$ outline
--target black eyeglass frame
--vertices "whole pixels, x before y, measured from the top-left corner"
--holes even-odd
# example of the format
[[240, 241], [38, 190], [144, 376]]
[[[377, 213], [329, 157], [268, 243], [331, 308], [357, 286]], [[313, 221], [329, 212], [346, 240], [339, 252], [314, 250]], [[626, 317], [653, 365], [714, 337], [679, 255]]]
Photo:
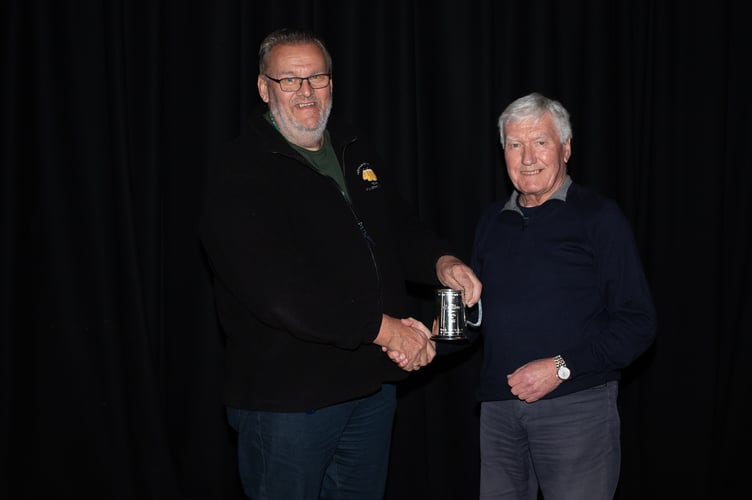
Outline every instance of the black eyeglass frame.
[[[311, 75], [307, 77], [285, 77], [278, 79], [272, 77], [266, 74], [264, 74], [265, 77], [279, 84], [281, 90], [285, 92], [295, 92], [299, 91], [302, 86], [303, 81], [307, 81], [311, 88], [316, 90], [328, 87], [331, 82], [331, 73], [319, 73]], [[314, 86], [310, 79], [318, 76], [328, 76], [327, 81], [325, 85], [319, 86]], [[287, 90], [283, 88], [282, 81], [284, 80], [294, 80], [298, 82], [298, 86], [293, 90]]]

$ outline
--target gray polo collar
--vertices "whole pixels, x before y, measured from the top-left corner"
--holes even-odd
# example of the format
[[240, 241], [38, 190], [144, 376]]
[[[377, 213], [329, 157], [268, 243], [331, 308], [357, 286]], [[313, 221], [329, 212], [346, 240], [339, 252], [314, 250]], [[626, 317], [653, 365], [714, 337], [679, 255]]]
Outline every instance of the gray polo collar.
[[[566, 202], [567, 193], [572, 181], [572, 180], [568, 173], [563, 183], [551, 197], [550, 199], [557, 199]], [[520, 215], [523, 215], [517, 203], [520, 194], [516, 189], [510, 197], [502, 209], [502, 211], [507, 210], [517, 211]]]

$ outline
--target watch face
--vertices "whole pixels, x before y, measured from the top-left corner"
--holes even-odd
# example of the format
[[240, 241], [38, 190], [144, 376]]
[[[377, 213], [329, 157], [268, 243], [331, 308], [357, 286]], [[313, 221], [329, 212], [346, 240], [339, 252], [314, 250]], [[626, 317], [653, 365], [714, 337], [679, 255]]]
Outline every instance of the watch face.
[[564, 366], [560, 366], [557, 372], [557, 376], [562, 380], [567, 380], [570, 376], [570, 371], [568, 367]]

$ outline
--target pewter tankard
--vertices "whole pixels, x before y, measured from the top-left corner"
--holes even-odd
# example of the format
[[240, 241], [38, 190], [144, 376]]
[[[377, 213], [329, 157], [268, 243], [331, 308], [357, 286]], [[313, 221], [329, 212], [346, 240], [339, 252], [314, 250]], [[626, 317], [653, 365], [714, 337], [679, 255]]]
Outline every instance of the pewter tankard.
[[478, 303], [478, 318], [476, 322], [472, 322], [467, 320], [466, 308], [464, 302], [463, 291], [449, 288], [445, 288], [436, 290], [436, 318], [438, 329], [437, 334], [431, 337], [432, 340], [467, 340], [466, 330], [468, 325], [474, 327], [480, 326], [482, 319], [482, 309], [480, 301]]

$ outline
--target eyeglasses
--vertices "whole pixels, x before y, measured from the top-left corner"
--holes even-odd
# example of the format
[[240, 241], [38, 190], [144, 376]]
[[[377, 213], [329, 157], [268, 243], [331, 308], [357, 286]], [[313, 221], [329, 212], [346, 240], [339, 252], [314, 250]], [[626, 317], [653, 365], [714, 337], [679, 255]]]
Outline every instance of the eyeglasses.
[[265, 77], [279, 84], [281, 89], [286, 92], [296, 92], [301, 88], [303, 80], [308, 82], [312, 89], [319, 89], [327, 87], [330, 83], [331, 75], [327, 73], [319, 73], [305, 78], [297, 77], [287, 77], [279, 79], [273, 78], [271, 76], [264, 74]]

